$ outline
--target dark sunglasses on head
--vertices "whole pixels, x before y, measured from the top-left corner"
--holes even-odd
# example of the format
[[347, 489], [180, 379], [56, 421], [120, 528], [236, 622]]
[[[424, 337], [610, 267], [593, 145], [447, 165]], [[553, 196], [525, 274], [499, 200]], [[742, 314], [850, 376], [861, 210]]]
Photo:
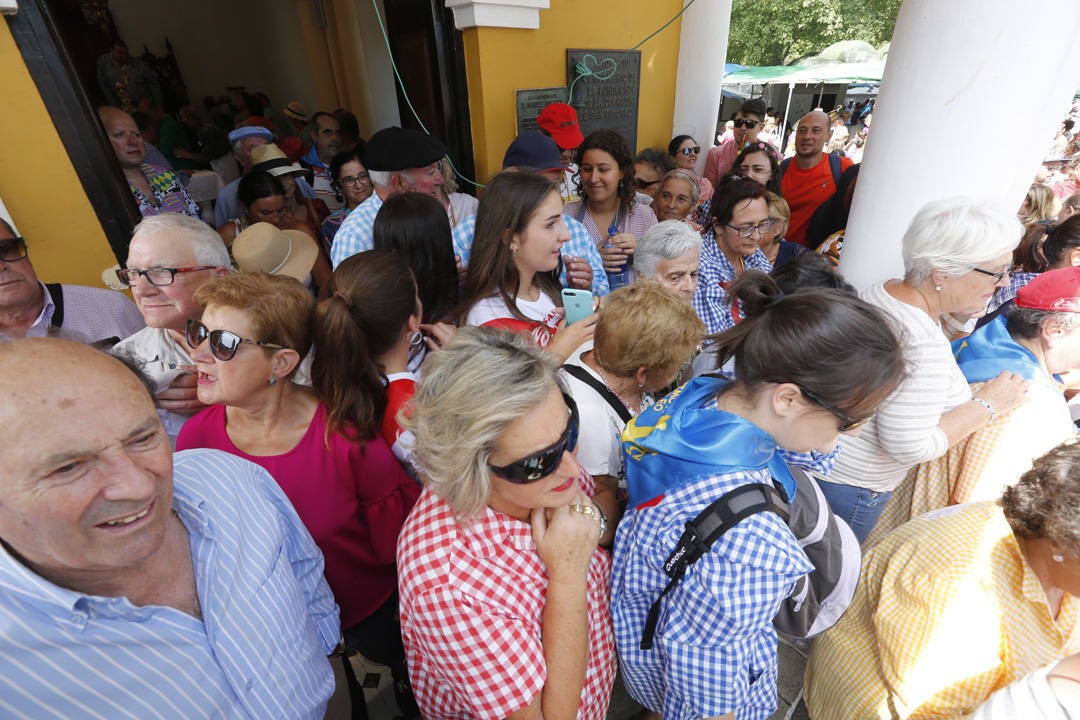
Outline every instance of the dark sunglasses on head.
[[744, 127], [748, 129], [752, 129], [756, 127], [761, 121], [750, 119], [737, 119], [733, 121], [733, 127], [737, 128]]
[[489, 464], [489, 470], [500, 478], [516, 484], [528, 484], [547, 477], [555, 471], [561, 462], [563, 454], [576, 448], [579, 429], [579, 419], [577, 407], [572, 397], [563, 392], [562, 396], [569, 410], [569, 418], [565, 429], [560, 437], [554, 444], [507, 465], [499, 467]]
[[240, 345], [245, 343], [273, 349], [285, 349], [281, 345], [245, 339], [234, 333], [222, 329], [208, 330], [199, 320], [187, 319], [186, 339], [189, 346], [194, 349], [209, 340], [209, 350], [216, 359], [222, 361], [229, 361], [234, 357]]
[[696, 155], [699, 154], [701, 149], [700, 146], [693, 146], [693, 147], [680, 148], [677, 152], [685, 156], [688, 156], [692, 154]]
[[0, 261], [7, 262], [15, 262], [23, 259], [27, 257], [27, 247], [24, 240], [21, 236], [15, 236], [17, 237], [0, 240]]

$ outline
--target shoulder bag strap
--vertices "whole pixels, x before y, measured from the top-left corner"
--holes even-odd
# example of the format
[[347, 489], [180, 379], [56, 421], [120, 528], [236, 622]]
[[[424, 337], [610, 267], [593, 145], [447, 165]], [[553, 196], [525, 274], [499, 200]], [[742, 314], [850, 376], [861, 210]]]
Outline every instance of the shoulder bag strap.
[[595, 377], [586, 369], [577, 365], [565, 364], [560, 367], [572, 376], [593, 388], [617, 413], [624, 423], [629, 422], [633, 416], [623, 403], [613, 391]]
[[45, 286], [50, 295], [54, 305], [54, 311], [51, 320], [51, 326], [54, 328], [61, 328], [64, 317], [64, 306], [62, 285], [59, 283], [46, 283]]

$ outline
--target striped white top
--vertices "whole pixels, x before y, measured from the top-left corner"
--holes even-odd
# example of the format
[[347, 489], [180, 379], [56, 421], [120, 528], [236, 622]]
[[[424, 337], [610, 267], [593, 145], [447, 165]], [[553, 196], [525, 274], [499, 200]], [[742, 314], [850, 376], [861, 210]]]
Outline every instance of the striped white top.
[[857, 486], [880, 492], [893, 490], [903, 479], [910, 467], [942, 456], [948, 448], [946, 435], [938, 426], [942, 414], [972, 399], [971, 390], [955, 361], [949, 342], [939, 326], [922, 310], [897, 300], [886, 291], [881, 283], [864, 290], [862, 297], [882, 310], [895, 321], [894, 329], [900, 332], [908, 376], [880, 407], [872, 420], [864, 426], [857, 436], [840, 436], [841, 451], [828, 481]]
[[323, 558], [278, 485], [261, 467], [219, 451], [191, 450], [175, 455], [173, 508], [188, 530], [203, 621], [168, 606], [135, 606], [125, 598], [90, 596], [63, 588], [40, 578], [0, 546], [0, 718], [52, 718], [322, 718], [335, 683], [327, 657], [340, 638], [337, 606], [323, 577]]

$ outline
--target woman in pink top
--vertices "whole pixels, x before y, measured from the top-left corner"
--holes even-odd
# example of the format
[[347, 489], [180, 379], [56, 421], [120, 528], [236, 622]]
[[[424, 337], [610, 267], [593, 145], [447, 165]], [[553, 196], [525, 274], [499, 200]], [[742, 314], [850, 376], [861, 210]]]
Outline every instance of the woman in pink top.
[[[211, 406], [189, 420], [177, 441], [177, 449], [212, 448], [238, 455], [267, 469], [282, 487], [325, 556], [325, 574], [341, 610], [342, 627], [348, 640], [360, 639], [360, 649], [367, 657], [390, 666], [402, 692], [399, 703], [411, 700], [404, 663], [404, 653], [394, 619], [397, 610], [395, 548], [398, 533], [419, 494], [419, 486], [409, 478], [377, 431], [381, 413], [359, 418], [343, 415], [338, 396], [321, 396], [292, 380], [301, 360], [311, 347], [314, 300], [301, 283], [289, 277], [244, 272], [217, 279], [199, 288], [194, 299], [203, 310], [201, 321], [189, 319], [187, 336], [198, 371], [198, 397]], [[353, 703], [363, 702], [362, 687], [350, 685]]]

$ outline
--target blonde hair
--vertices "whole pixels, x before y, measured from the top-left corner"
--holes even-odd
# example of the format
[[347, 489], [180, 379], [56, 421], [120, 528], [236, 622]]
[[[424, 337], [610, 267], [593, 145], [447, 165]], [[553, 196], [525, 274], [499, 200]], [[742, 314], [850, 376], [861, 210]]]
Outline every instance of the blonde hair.
[[639, 281], [630, 286], [616, 290], [607, 297], [599, 315], [594, 332], [594, 357], [604, 371], [619, 377], [633, 377], [640, 367], [645, 367], [648, 373], [660, 377], [670, 376], [690, 357], [693, 351], [706, 335], [706, 328], [690, 304], [663, 289], [659, 282]]
[[488, 502], [491, 486], [489, 462], [498, 441], [509, 425], [541, 404], [554, 388], [565, 392], [550, 355], [536, 347], [527, 336], [493, 328], [461, 327], [446, 347], [430, 356], [407, 412], [399, 412], [399, 422], [415, 436], [412, 458], [424, 483], [462, 519], [476, 518]]
[[771, 219], [776, 220], [782, 220], [786, 222], [790, 222], [791, 210], [788, 202], [779, 194], [772, 192], [768, 192], [766, 196], [768, 205], [768, 214]]

